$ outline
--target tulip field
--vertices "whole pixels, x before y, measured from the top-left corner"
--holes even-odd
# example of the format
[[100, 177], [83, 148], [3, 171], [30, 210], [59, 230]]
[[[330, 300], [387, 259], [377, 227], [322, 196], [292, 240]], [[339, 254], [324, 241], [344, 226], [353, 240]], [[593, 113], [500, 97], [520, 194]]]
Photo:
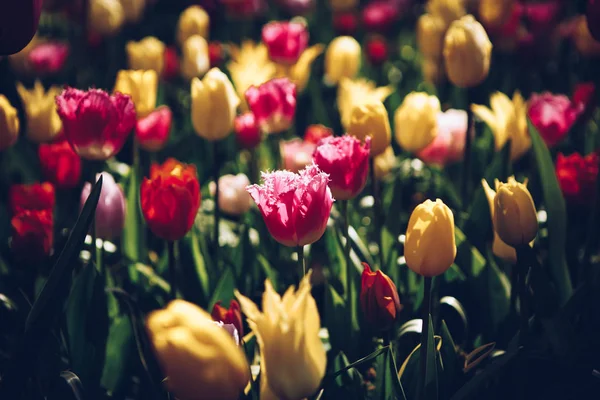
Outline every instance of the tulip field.
[[411, 400], [600, 399], [600, 0], [19, 0], [0, 4], [0, 400]]

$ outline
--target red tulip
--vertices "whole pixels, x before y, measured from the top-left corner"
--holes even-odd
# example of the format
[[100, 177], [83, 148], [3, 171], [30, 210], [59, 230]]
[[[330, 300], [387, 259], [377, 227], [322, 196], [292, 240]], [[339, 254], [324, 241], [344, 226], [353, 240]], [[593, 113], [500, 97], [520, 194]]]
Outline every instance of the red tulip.
[[220, 67], [223, 62], [224, 56], [223, 51], [223, 47], [220, 42], [214, 41], [209, 43], [208, 47], [209, 61], [211, 68], [216, 67]]
[[16, 184], [11, 186], [9, 190], [9, 201], [11, 210], [14, 216], [26, 210], [53, 210], [55, 203], [55, 189], [52, 184], [45, 182], [44, 183], [22, 184]]
[[40, 161], [42, 171], [47, 179], [59, 188], [73, 188], [78, 184], [81, 178], [81, 159], [73, 150], [70, 145], [64, 138], [51, 144], [40, 144], [38, 150], [38, 154]]
[[387, 61], [389, 56], [388, 51], [388, 46], [385, 38], [379, 36], [375, 36], [368, 39], [366, 46], [366, 53], [367, 57], [371, 64], [376, 65], [380, 65]]
[[4, 55], [8, 55], [19, 52], [30, 42], [37, 30], [42, 7], [42, 0], [20, 0], [18, 1], [6, 1], [2, 2], [2, 12], [0, 12], [0, 27], [2, 27], [2, 35], [0, 35], [0, 56]]
[[583, 110], [581, 106], [574, 104], [564, 95], [556, 95], [546, 92], [539, 95], [534, 93], [529, 101], [528, 115], [532, 122], [549, 148], [559, 143], [568, 133], [574, 123]]
[[314, 144], [318, 144], [321, 140], [327, 137], [333, 136], [333, 131], [332, 129], [320, 124], [316, 124], [312, 125], [309, 125], [306, 130], [304, 136], [304, 141], [309, 142]]
[[358, 19], [354, 12], [349, 11], [347, 12], [342, 12], [338, 13], [333, 16], [333, 26], [336, 32], [341, 35], [348, 35], [352, 36], [357, 31], [358, 25]]
[[572, 103], [577, 106], [582, 108], [583, 112], [582, 117], [586, 119], [586, 120], [590, 118], [596, 106], [596, 97], [597, 97], [595, 85], [593, 82], [584, 82], [576, 85], [572, 97]]
[[246, 90], [245, 95], [248, 104], [256, 119], [262, 131], [266, 133], [278, 133], [287, 129], [291, 126], [296, 110], [296, 85], [287, 78], [275, 78], [257, 87], [253, 86]]
[[364, 269], [362, 273], [361, 282], [360, 302], [363, 313], [367, 321], [378, 329], [383, 331], [389, 329], [397, 319], [398, 315], [402, 308], [396, 286], [388, 276], [379, 270], [374, 273], [367, 263], [363, 263]]
[[176, 49], [172, 46], [170, 46], [165, 49], [164, 56], [164, 67], [162, 73], [162, 77], [165, 79], [171, 79], [179, 75], [179, 60]]
[[169, 138], [172, 120], [172, 112], [168, 106], [161, 106], [150, 113], [150, 114], [143, 118], [138, 120], [135, 132], [136, 139], [142, 148], [147, 151], [155, 152], [161, 150], [166, 144]]
[[44, 209], [42, 210], [26, 210], [22, 211], [11, 219], [12, 233], [12, 237], [11, 248], [17, 258], [25, 262], [36, 262], [41, 260], [49, 255], [53, 244], [53, 218], [51, 210]]
[[300, 246], [316, 242], [324, 234], [329, 217], [333, 200], [328, 184], [329, 179], [327, 174], [320, 171], [316, 165], [311, 165], [297, 174], [287, 171], [262, 172], [263, 185], [251, 185], [247, 189], [261, 212], [268, 230], [275, 240], [286, 246]]
[[275, 21], [264, 25], [262, 31], [262, 39], [268, 50], [270, 59], [280, 64], [291, 65], [295, 64], [308, 45], [309, 34], [305, 24], [298, 22], [283, 22]]
[[[113, 176], [107, 172], [102, 172], [103, 180], [102, 188], [95, 213], [95, 229], [97, 237], [102, 239], [109, 240], [119, 236], [122, 232], [125, 224], [126, 208], [126, 203], [124, 194], [122, 189], [115, 181]], [[91, 192], [91, 183], [87, 182], [84, 186], [80, 198], [80, 209], [82, 209]], [[100, 176], [100, 174], [96, 174], [96, 181]]]
[[255, 116], [252, 112], [248, 112], [241, 115], [237, 116], [234, 122], [234, 126], [237, 140], [241, 147], [249, 149], [255, 148], [262, 141], [262, 132], [257, 124]]
[[69, 55], [70, 51], [69, 45], [65, 43], [55, 42], [48, 42], [37, 45], [29, 54], [28, 59], [34, 71], [39, 74], [54, 74], [62, 70]]
[[600, 0], [588, 0], [586, 10], [587, 25], [592, 36], [595, 40], [600, 41]]
[[388, 1], [375, 1], [366, 5], [362, 12], [362, 18], [363, 24], [366, 30], [380, 32], [389, 29], [397, 20], [399, 15], [398, 8]]
[[329, 175], [330, 179], [329, 186], [335, 199], [338, 200], [347, 200], [356, 197], [362, 190], [365, 186], [368, 174], [369, 165], [370, 143], [370, 137], [368, 137], [364, 144], [359, 140], [352, 136], [345, 135], [341, 137], [329, 137], [322, 140], [318, 146], [313, 156], [314, 163], [323, 171]]
[[574, 204], [584, 205], [593, 202], [597, 177], [599, 170], [600, 157], [596, 152], [583, 157], [578, 152], [565, 157], [562, 153], [558, 153], [556, 163], [556, 174], [563, 194], [567, 201]]
[[241, 311], [239, 303], [235, 300], [231, 300], [229, 310], [221, 305], [221, 300], [214, 304], [211, 314], [214, 321], [221, 322], [225, 324], [229, 324], [233, 325], [236, 329], [240, 337], [243, 337], [243, 327]]
[[200, 205], [201, 198], [200, 189], [195, 166], [184, 164], [170, 157], [161, 165], [155, 164], [151, 165], [150, 179], [144, 178], [141, 187], [140, 198], [143, 215], [151, 231], [160, 238], [171, 241], [181, 239], [192, 227]]
[[307, 166], [312, 163], [313, 154], [317, 146], [316, 144], [297, 138], [286, 141], [280, 141], [280, 152], [283, 165], [283, 169], [293, 172], [298, 172]]
[[60, 95], [56, 97], [57, 111], [63, 123], [64, 134], [73, 148], [82, 158], [92, 160], [105, 160], [117, 154], [123, 146], [128, 135], [136, 124], [136, 114], [134, 105], [130, 97], [117, 92], [112, 96], [102, 90], [94, 89], [83, 91], [72, 88], [66, 88]]

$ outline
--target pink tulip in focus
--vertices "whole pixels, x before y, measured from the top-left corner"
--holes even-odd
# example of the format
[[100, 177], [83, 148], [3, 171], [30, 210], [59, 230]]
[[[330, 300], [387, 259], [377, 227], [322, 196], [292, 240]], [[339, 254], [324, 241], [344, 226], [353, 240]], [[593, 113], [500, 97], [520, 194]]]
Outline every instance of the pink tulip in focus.
[[[96, 217], [95, 226], [97, 237], [103, 239], [111, 239], [119, 236], [123, 229], [125, 222], [126, 207], [124, 194], [121, 188], [115, 181], [112, 175], [106, 172], [102, 172], [103, 180], [102, 188], [98, 204], [96, 210]], [[81, 195], [80, 206], [82, 209], [91, 191], [91, 185], [88, 181], [84, 186]], [[97, 174], [96, 179], [97, 180], [100, 174]]]
[[313, 243], [320, 239], [325, 231], [334, 199], [328, 186], [329, 178], [327, 174], [319, 170], [318, 166], [312, 164], [297, 174], [287, 171], [262, 172], [262, 178], [264, 183], [260, 185], [252, 185], [247, 188], [262, 214], [268, 230], [275, 240], [286, 246], [301, 246]]
[[313, 154], [317, 146], [316, 144], [301, 140], [303, 139], [295, 138], [288, 141], [280, 141], [280, 149], [283, 168], [292, 172], [298, 172], [307, 166], [312, 163]]
[[262, 132], [257, 124], [255, 116], [252, 112], [248, 112], [236, 117], [234, 121], [234, 125], [237, 141], [242, 148], [251, 149], [256, 147], [262, 140]]
[[286, 130], [291, 126], [296, 110], [296, 85], [287, 78], [275, 78], [257, 87], [252, 85], [246, 90], [245, 95], [249, 107], [255, 116], [257, 122], [263, 132], [268, 134], [279, 133]]
[[583, 105], [572, 103], [570, 99], [563, 95], [555, 95], [548, 92], [540, 94], [533, 94], [528, 103], [528, 115], [532, 123], [539, 132], [542, 138], [548, 147], [552, 147], [559, 143], [566, 136], [578, 117], [583, 111]]
[[313, 156], [314, 163], [323, 171], [331, 176], [329, 186], [335, 199], [340, 200], [347, 200], [356, 197], [362, 190], [365, 186], [368, 174], [369, 164], [370, 144], [371, 138], [368, 136], [364, 144], [353, 136], [346, 135], [341, 137], [329, 137], [322, 140], [318, 146]]
[[29, 53], [28, 60], [34, 71], [41, 75], [47, 75], [54, 74], [62, 70], [69, 55], [70, 51], [69, 45], [65, 43], [55, 42], [47, 42], [38, 45]]
[[138, 120], [135, 132], [135, 136], [143, 150], [155, 152], [161, 150], [166, 144], [168, 140], [171, 128], [172, 118], [172, 112], [168, 106], [161, 106], [142, 119]]
[[462, 160], [464, 153], [465, 136], [467, 129], [467, 113], [463, 110], [450, 109], [445, 112], [438, 113], [437, 119], [438, 133], [434, 140], [416, 155], [426, 164], [444, 166]]
[[[252, 199], [246, 189], [250, 182], [248, 178], [245, 174], [240, 173], [236, 175], [227, 174], [219, 177], [219, 209], [225, 213], [230, 215], [237, 216], [243, 214], [249, 210], [252, 204]], [[210, 182], [209, 186], [210, 194], [214, 197], [216, 190], [216, 186], [214, 182]]]
[[303, 23], [297, 22], [274, 21], [263, 26], [262, 33], [262, 39], [268, 50], [269, 56], [274, 62], [287, 65], [291, 65], [295, 64], [308, 45], [309, 34], [307, 28]]

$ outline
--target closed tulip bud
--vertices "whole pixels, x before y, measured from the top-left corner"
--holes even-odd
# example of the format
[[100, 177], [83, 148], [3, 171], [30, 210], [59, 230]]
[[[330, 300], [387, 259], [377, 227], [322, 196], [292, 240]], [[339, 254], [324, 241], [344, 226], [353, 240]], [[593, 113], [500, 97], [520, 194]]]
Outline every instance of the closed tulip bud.
[[313, 154], [317, 146], [313, 143], [304, 141], [298, 138], [295, 138], [288, 141], [280, 141], [280, 152], [283, 165], [282, 164], [283, 169], [296, 173], [303, 169], [310, 164], [312, 164], [312, 160]]
[[58, 188], [72, 188], [77, 186], [81, 178], [81, 158], [73, 150], [68, 142], [64, 139], [48, 144], [40, 144], [38, 150], [38, 154], [42, 171], [46, 178]]
[[246, 100], [250, 109], [255, 116], [257, 122], [263, 132], [268, 134], [279, 133], [289, 129], [293, 121], [296, 109], [296, 85], [286, 78], [276, 78], [257, 86], [250, 86], [245, 93]]
[[250, 327], [256, 336], [261, 355], [261, 372], [260, 399], [303, 399], [312, 395], [318, 389], [325, 374], [326, 366], [326, 352], [319, 337], [320, 319], [315, 300], [311, 294], [310, 271], [302, 280], [297, 291], [292, 287], [288, 289], [282, 298], [277, 294], [268, 279], [265, 283], [262, 312], [258, 308], [251, 300], [236, 291], [236, 295]]
[[490, 27], [500, 27], [511, 17], [515, 4], [515, 0], [480, 0], [479, 5], [479, 16], [483, 24]]
[[[500, 238], [494, 226], [494, 236], [492, 246], [492, 250], [493, 254], [503, 260], [514, 264], [517, 260], [515, 248], [508, 245]], [[494, 224], [494, 200], [496, 195], [496, 191], [491, 188], [485, 179], [481, 181], [488, 203], [490, 211], [490, 215], [493, 223]]]
[[182, 57], [180, 68], [181, 73], [184, 78], [190, 80], [205, 74], [208, 70], [210, 66], [210, 62], [208, 46], [207, 40], [197, 34], [188, 38], [184, 43], [182, 49], [183, 56]]
[[240, 103], [239, 98], [232, 84], [224, 73], [217, 68], [212, 68], [205, 76], [202, 80], [196, 78], [192, 79], [191, 90], [192, 103], [191, 107], [193, 127], [198, 135], [203, 138], [211, 141], [223, 139], [231, 133], [236, 114], [236, 110]]
[[4, 95], [0, 94], [0, 151], [10, 147], [17, 141], [19, 131], [20, 123], [18, 116], [17, 111], [10, 103]]
[[239, 335], [243, 337], [244, 332], [241, 311], [239, 303], [236, 300], [232, 299], [230, 303], [230, 307], [226, 308], [221, 305], [222, 301], [217, 301], [214, 305], [212, 310], [211, 315], [214, 321], [221, 322], [225, 324], [230, 324], [234, 326], [237, 331]]
[[165, 44], [155, 37], [149, 36], [138, 42], [133, 41], [129, 41], [126, 46], [129, 68], [133, 70], [153, 70], [159, 75], [161, 75], [163, 71], [165, 60]]
[[55, 189], [53, 185], [45, 181], [44, 183], [20, 184], [11, 185], [9, 191], [9, 201], [10, 209], [13, 215], [16, 215], [26, 210], [48, 210], [52, 211], [55, 205]]
[[175, 48], [170, 46], [165, 49], [164, 56], [164, 68], [161, 76], [165, 79], [172, 79], [177, 76], [178, 76], [179, 72], [179, 60], [177, 52]]
[[374, 65], [381, 65], [388, 60], [389, 55], [388, 46], [385, 38], [380, 36], [373, 36], [367, 41], [366, 48], [366, 55], [370, 63]]
[[[109, 240], [120, 236], [123, 230], [125, 222], [126, 208], [125, 197], [122, 189], [115, 181], [112, 175], [106, 172], [102, 172], [103, 181], [102, 188], [95, 214], [95, 228], [97, 236], [102, 239]], [[88, 181], [84, 186], [80, 198], [80, 207], [82, 209], [91, 192], [91, 185]], [[100, 174], [96, 174], [96, 180], [100, 178]]]
[[375, 175], [376, 179], [382, 179], [386, 177], [397, 163], [397, 160], [392, 146], [391, 145], [386, 148], [384, 152], [379, 155], [375, 157], [374, 162]]
[[115, 86], [113, 91], [122, 93], [130, 96], [135, 105], [138, 119], [146, 116], [155, 109], [156, 103], [158, 84], [158, 76], [155, 70], [120, 70], [117, 75]]
[[491, 55], [492, 45], [485, 30], [481, 24], [475, 20], [473, 16], [468, 15], [452, 23], [446, 34], [444, 42], [444, 59], [449, 80], [455, 85], [459, 87], [473, 87], [479, 84], [487, 77], [489, 70]]
[[52, 210], [43, 209], [45, 210], [25, 210], [14, 216], [11, 220], [12, 234], [11, 249], [15, 257], [22, 262], [29, 263], [35, 263], [39, 262], [50, 255], [53, 243], [53, 219]]
[[356, 9], [356, 8], [358, 4], [358, 0], [329, 0], [330, 6], [332, 10], [336, 12], [345, 11]]
[[243, 148], [252, 149], [256, 147], [262, 140], [262, 132], [256, 121], [254, 114], [250, 112], [248, 112], [241, 115], [237, 116], [234, 122], [235, 131], [238, 144]]
[[464, 16], [466, 12], [465, 7], [465, 0], [428, 0], [426, 7], [427, 13], [438, 16], [443, 20], [446, 27], [450, 26], [452, 22], [459, 19]]
[[329, 45], [325, 54], [325, 80], [331, 84], [337, 84], [343, 78], [354, 78], [359, 72], [361, 64], [361, 48], [359, 43], [353, 37], [347, 36], [341, 36], [334, 39]]
[[451, 163], [459, 161], [463, 158], [464, 152], [465, 140], [467, 129], [467, 113], [463, 110], [458, 110], [450, 109], [445, 112], [438, 113], [437, 118], [437, 134], [434, 140], [427, 146], [417, 153], [417, 157], [427, 164], [432, 165], [444, 166]]
[[396, 320], [402, 308], [397, 289], [394, 283], [387, 275], [380, 271], [373, 272], [367, 263], [363, 263], [363, 270], [361, 280], [360, 302], [364, 317], [369, 324], [382, 331], [388, 330]]
[[209, 57], [209, 63], [211, 68], [220, 67], [223, 62], [224, 54], [224, 49], [221, 43], [215, 41], [209, 43], [208, 47]]
[[[260, 210], [268, 230], [275, 240], [286, 246], [293, 247], [302, 246], [316, 242], [324, 234], [334, 199], [328, 186], [329, 178], [327, 174], [320, 171], [316, 165], [311, 165], [297, 174], [287, 171], [262, 172], [263, 185], [250, 185], [247, 189]], [[280, 213], [281, 208], [288, 211], [284, 214]]]
[[442, 57], [444, 37], [447, 27], [445, 24], [443, 19], [436, 15], [428, 14], [422, 14], [417, 21], [417, 42], [420, 52], [426, 57], [438, 59]]
[[198, 35], [206, 39], [208, 38], [209, 28], [209, 16], [203, 8], [197, 5], [194, 5], [189, 7], [180, 14], [177, 27], [177, 40], [182, 47], [187, 40], [187, 39], [195, 35]]
[[317, 144], [323, 139], [333, 136], [333, 130], [330, 128], [320, 124], [316, 124], [312, 125], [309, 125], [306, 129], [304, 136], [304, 141], [312, 143]]
[[274, 62], [287, 65], [291, 65], [295, 64], [308, 45], [309, 36], [307, 28], [304, 23], [296, 22], [284, 22], [274, 21], [263, 26], [262, 31], [262, 40], [267, 47], [270, 59]]
[[381, 101], [371, 100], [354, 106], [350, 115], [350, 122], [346, 132], [364, 142], [369, 135], [371, 138], [371, 147], [370, 156], [374, 157], [384, 152], [386, 148], [390, 145], [391, 139], [391, 130], [387, 110]]
[[[248, 178], [245, 174], [239, 173], [241, 174], [233, 175], [229, 174], [221, 176], [219, 179], [219, 209], [225, 213], [234, 216], [240, 216], [249, 210], [253, 203], [252, 199], [246, 190], [246, 188], [250, 183]], [[214, 197], [216, 192], [216, 186], [213, 181], [209, 185], [210, 194]]]
[[231, 336], [223, 327], [215, 323], [209, 314], [195, 305], [183, 300], [173, 300], [165, 309], [153, 312], [147, 317], [146, 326], [153, 348], [163, 372], [167, 377], [165, 383], [168, 389], [180, 400], [194, 400], [200, 398], [219, 400], [236, 400], [249, 381], [249, 367], [244, 353]]
[[398, 144], [405, 150], [411, 152], [416, 153], [428, 146], [434, 140], [437, 135], [437, 117], [441, 110], [439, 99], [435, 96], [422, 92], [412, 92], [405, 97], [401, 105], [396, 111], [394, 115], [395, 137]]
[[172, 120], [172, 112], [168, 106], [161, 106], [145, 117], [138, 120], [136, 126], [135, 135], [140, 147], [147, 151], [156, 152], [164, 148], [169, 138]]
[[120, 0], [90, 0], [88, 6], [88, 16], [89, 28], [91, 32], [103, 36], [115, 35], [121, 28], [125, 21], [124, 9]]
[[527, 244], [533, 240], [537, 234], [538, 230], [537, 212], [532, 198], [525, 184], [517, 182], [513, 177], [510, 176], [507, 183], [496, 182], [496, 194], [494, 200], [494, 226], [500, 238], [509, 245], [515, 247], [522, 245]]
[[27, 129], [26, 136], [32, 141], [38, 143], [49, 142], [55, 139], [62, 129], [62, 123], [56, 109], [55, 98], [61, 91], [58, 87], [54, 86], [45, 91], [41, 82], [37, 79], [32, 90], [27, 90], [21, 83], [17, 83], [17, 90], [22, 100], [25, 110], [27, 121]]
[[407, 265], [414, 272], [425, 277], [434, 277], [442, 274], [451, 266], [455, 259], [456, 253], [454, 221], [453, 213], [439, 198], [435, 202], [427, 200], [415, 208], [410, 217], [405, 240], [404, 254]]
[[123, 8], [126, 22], [135, 23], [139, 22], [144, 12], [147, 0], [120, 0]]
[[70, 48], [68, 44], [54, 41], [55, 42], [47, 42], [38, 45], [29, 52], [28, 59], [30, 65], [34, 72], [39, 75], [49, 75], [58, 73], [62, 70], [70, 53]]

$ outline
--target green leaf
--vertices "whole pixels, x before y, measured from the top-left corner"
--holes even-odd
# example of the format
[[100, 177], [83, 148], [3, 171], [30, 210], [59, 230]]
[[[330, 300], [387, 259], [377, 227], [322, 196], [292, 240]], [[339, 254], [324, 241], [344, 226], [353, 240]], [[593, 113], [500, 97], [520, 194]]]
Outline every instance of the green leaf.
[[381, 356], [377, 358], [376, 369], [376, 387], [375, 392], [372, 397], [373, 399], [382, 400], [406, 399], [402, 386], [399, 380], [398, 373], [391, 349], [388, 346]]
[[368, 355], [340, 369], [329, 375], [325, 376], [324, 381], [333, 380], [338, 376], [343, 373], [352, 368], [356, 368], [356, 367], [377, 357], [388, 350], [388, 347], [380, 347]]
[[338, 398], [362, 400], [365, 396], [362, 375], [354, 368], [347, 368], [350, 364], [346, 356], [343, 352], [339, 352], [333, 361], [333, 371], [343, 371], [335, 379], [334, 384], [329, 386], [326, 393], [328, 398]]
[[[413, 399], [418, 398], [420, 387], [422, 381], [420, 375], [420, 354], [421, 344], [418, 344], [404, 361], [398, 373], [399, 377], [408, 399]], [[426, 377], [425, 378], [427, 383], [426, 390], [426, 399], [437, 398], [437, 368], [436, 358], [437, 348], [441, 349], [441, 338], [438, 336], [433, 336], [433, 330], [429, 329], [429, 334], [432, 339], [431, 343], [428, 342], [428, 361]], [[433, 357], [429, 350], [431, 344], [434, 350]], [[430, 397], [435, 395], [436, 397]], [[431, 359], [432, 363], [430, 364]]]
[[325, 292], [325, 307], [323, 319], [323, 324], [328, 330], [331, 344], [334, 351], [344, 350], [348, 345], [348, 332], [345, 324], [347, 312], [344, 300], [330, 283], [326, 285]]
[[500, 270], [490, 250], [488, 248], [488, 261], [483, 272], [473, 283], [474, 290], [477, 294], [480, 304], [484, 304], [484, 311], [481, 316], [484, 322], [485, 330], [489, 337], [495, 337], [500, 327], [505, 321], [510, 311], [510, 306], [511, 284], [508, 278], [504, 272]]
[[324, 238], [327, 255], [329, 259], [328, 267], [330, 268], [331, 280], [335, 286], [339, 291], [343, 291], [346, 287], [346, 283], [348, 278], [347, 275], [346, 261], [344, 255], [343, 249], [339, 239], [338, 240], [337, 232], [334, 226], [328, 226], [324, 234]]
[[275, 289], [279, 288], [279, 280], [277, 271], [272, 267], [267, 259], [261, 254], [257, 254], [256, 260], [267, 277]]
[[210, 281], [208, 272], [204, 258], [199, 246], [198, 235], [196, 229], [192, 229], [192, 234], [190, 238], [192, 254], [197, 275], [198, 279], [204, 295], [207, 297], [210, 292]]
[[436, 358], [437, 354], [436, 345], [434, 337], [433, 324], [431, 314], [429, 314], [429, 326], [427, 342], [427, 349], [426, 356], [427, 358], [425, 380], [425, 395], [424, 399], [429, 400], [438, 400], [438, 388], [437, 365]]
[[485, 267], [486, 261], [482, 254], [474, 247], [471, 246], [464, 233], [457, 227], [455, 227], [455, 236], [457, 251], [455, 262], [457, 264], [467, 277], [475, 277], [479, 276]]
[[134, 166], [130, 169], [129, 180], [127, 185], [126, 200], [126, 222], [123, 230], [122, 239], [122, 244], [124, 256], [134, 262], [142, 261], [145, 254], [144, 248], [145, 244], [144, 232], [145, 226], [139, 204], [140, 181], [139, 174], [139, 167]]
[[548, 256], [552, 278], [557, 290], [560, 304], [564, 304], [572, 294], [572, 286], [565, 256], [566, 230], [566, 208], [564, 199], [555, 172], [555, 168], [549, 151], [533, 124], [528, 119], [528, 127], [532, 142], [533, 153], [537, 164], [537, 168], [542, 190], [544, 203], [547, 213], [548, 241], [549, 241]]
[[440, 355], [443, 372], [439, 379], [442, 383], [442, 389], [440, 392], [443, 398], [449, 398], [451, 394], [455, 391], [458, 386], [458, 382], [462, 379], [462, 373], [459, 358], [455, 344], [444, 320], [442, 320], [440, 328], [441, 344]]
[[118, 316], [112, 322], [109, 332], [106, 348], [106, 352], [104, 368], [101, 381], [102, 386], [108, 391], [109, 395], [111, 395], [121, 388], [126, 379], [131, 357], [133, 341], [133, 334], [130, 322], [128, 316]]
[[213, 306], [217, 301], [221, 301], [226, 304], [230, 302], [234, 297], [234, 291], [236, 287], [233, 271], [229, 268], [226, 268], [220, 280], [219, 281], [210, 301], [209, 305], [208, 310], [212, 310]]

